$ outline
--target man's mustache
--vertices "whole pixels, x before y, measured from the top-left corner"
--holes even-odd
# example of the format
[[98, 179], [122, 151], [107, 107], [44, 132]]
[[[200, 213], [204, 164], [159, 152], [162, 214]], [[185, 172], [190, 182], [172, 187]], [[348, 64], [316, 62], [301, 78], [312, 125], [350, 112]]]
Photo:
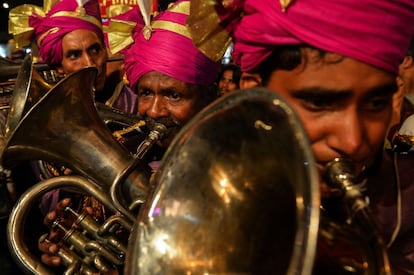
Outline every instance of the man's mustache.
[[179, 128], [181, 127], [181, 123], [171, 118], [163, 118], [155, 119], [147, 117], [143, 118], [150, 129], [157, 123], [163, 124], [165, 126], [170, 130], [171, 130], [174, 128]]

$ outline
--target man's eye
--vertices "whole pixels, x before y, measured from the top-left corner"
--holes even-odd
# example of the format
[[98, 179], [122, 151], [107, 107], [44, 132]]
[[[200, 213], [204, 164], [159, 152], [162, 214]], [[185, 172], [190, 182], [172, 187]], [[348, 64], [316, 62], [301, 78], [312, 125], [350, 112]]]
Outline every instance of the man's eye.
[[332, 100], [324, 98], [319, 98], [311, 97], [313, 98], [302, 99], [302, 104], [308, 109], [313, 111], [328, 110], [334, 108], [334, 103]]
[[181, 99], [181, 98], [180, 94], [176, 93], [170, 93], [168, 97], [169, 99], [173, 101], [177, 101]]
[[90, 54], [95, 55], [99, 54], [101, 52], [101, 48], [97, 46], [90, 49]]
[[77, 59], [79, 56], [80, 55], [76, 53], [72, 53], [68, 55], [67, 58], [70, 59]]
[[367, 106], [367, 110], [371, 112], [379, 112], [389, 107], [392, 103], [392, 96], [388, 96], [390, 97], [382, 97], [374, 98], [368, 101]]
[[151, 93], [151, 91], [147, 89], [143, 89], [139, 91], [139, 95], [140, 97], [149, 96]]

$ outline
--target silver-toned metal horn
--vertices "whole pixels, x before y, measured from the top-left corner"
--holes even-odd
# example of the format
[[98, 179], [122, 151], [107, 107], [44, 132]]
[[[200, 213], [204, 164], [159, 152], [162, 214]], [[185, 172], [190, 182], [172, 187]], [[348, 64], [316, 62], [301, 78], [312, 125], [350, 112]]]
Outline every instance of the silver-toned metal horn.
[[10, 109], [7, 117], [5, 129], [5, 140], [7, 140], [12, 132], [26, 112], [45, 94], [53, 87], [53, 85], [45, 81], [39, 74], [34, 67], [32, 57], [29, 53], [24, 59], [20, 67], [14, 86], [12, 100], [10, 104]]
[[[328, 247], [337, 253], [340, 251], [344, 252], [341, 257], [337, 256], [330, 264], [326, 265], [327, 261], [331, 256], [325, 255], [321, 261], [317, 262], [315, 266], [319, 268], [322, 265], [319, 263], [325, 260], [325, 265], [330, 267], [333, 274], [341, 274], [346, 270], [355, 274], [377, 274], [388, 275], [392, 274], [386, 246], [384, 241], [375, 223], [368, 203], [364, 194], [366, 179], [359, 179], [355, 174], [355, 165], [350, 159], [336, 158], [325, 166], [323, 175], [327, 183], [333, 188], [338, 190], [335, 198], [339, 204], [345, 211], [345, 215], [346, 221], [341, 221], [341, 217], [329, 217], [323, 218], [320, 227], [319, 250], [322, 251], [321, 255], [330, 253]], [[356, 247], [364, 253], [355, 253]], [[336, 221], [336, 227], [331, 225], [333, 221]]]
[[[9, 246], [15, 259], [25, 270], [34, 273], [48, 273], [49, 269], [42, 264], [38, 258], [32, 254], [24, 243], [25, 225], [25, 218], [33, 207], [37, 206], [42, 195], [53, 189], [62, 188], [71, 192], [81, 192], [94, 197], [109, 209], [108, 218], [101, 226], [92, 218], [84, 213], [79, 214], [69, 209], [70, 215], [76, 217], [76, 227], [70, 227], [66, 232], [57, 220], [53, 223], [66, 233], [60, 244], [59, 255], [69, 274], [74, 270], [84, 274], [89, 274], [109, 271], [115, 266], [122, 266], [126, 252], [126, 245], [111, 234], [116, 229], [123, 228], [129, 233], [137, 214], [130, 208], [145, 200], [149, 187], [150, 168], [141, 163], [139, 158], [135, 158], [124, 146], [117, 141], [102, 119], [92, 98], [93, 82], [97, 74], [97, 68], [90, 67], [78, 71], [65, 78], [41, 97], [31, 108], [23, 112], [9, 135], [1, 157], [2, 166], [10, 168], [24, 160], [43, 160], [64, 165], [72, 170], [77, 176], [52, 177], [29, 188], [14, 207], [9, 218], [8, 231]], [[119, 112], [111, 118], [118, 119]], [[155, 142], [156, 137], [150, 137], [151, 142]]]
[[[65, 165], [77, 173], [98, 182], [104, 189], [109, 190], [114, 180], [125, 170], [129, 169], [134, 160], [126, 148], [121, 145], [112, 135], [97, 112], [92, 96], [93, 86], [97, 71], [96, 67], [89, 67], [74, 73], [64, 79], [50, 90], [31, 108], [24, 115], [10, 135], [2, 155], [2, 166], [10, 167], [22, 160], [43, 160]], [[125, 179], [124, 186], [128, 191], [124, 194], [137, 198], [145, 198], [149, 183], [148, 184], [149, 171], [137, 166]]]
[[275, 94], [263, 88], [255, 88], [229, 94], [200, 113], [182, 129], [167, 152], [155, 177], [156, 188], [144, 204], [130, 239], [126, 261], [126, 274], [311, 274], [316, 247], [319, 216], [319, 190], [314, 160], [303, 129], [291, 108]]

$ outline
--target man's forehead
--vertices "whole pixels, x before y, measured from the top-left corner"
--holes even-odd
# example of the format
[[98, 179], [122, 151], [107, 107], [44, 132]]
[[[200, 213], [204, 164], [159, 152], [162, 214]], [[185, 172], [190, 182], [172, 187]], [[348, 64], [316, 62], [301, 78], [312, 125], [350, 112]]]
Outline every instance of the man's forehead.
[[62, 44], [64, 44], [74, 46], [77, 44], [85, 43], [90, 44], [98, 43], [101, 44], [103, 43], [101, 41], [97, 34], [91, 31], [87, 30], [76, 30], [66, 34], [62, 39]]
[[310, 62], [293, 70], [276, 70], [271, 77], [273, 84], [281, 91], [296, 91], [322, 95], [327, 93], [338, 94], [370, 94], [374, 96], [376, 94], [386, 94], [395, 93], [396, 87], [395, 76], [391, 73], [352, 59], [345, 58], [337, 63], [328, 63], [324, 62], [314, 63]]
[[160, 89], [165, 89], [174, 87], [178, 89], [183, 89], [190, 85], [180, 80], [157, 71], [152, 71], [145, 74], [140, 78], [139, 82], [139, 86], [152, 87], [156, 87]]

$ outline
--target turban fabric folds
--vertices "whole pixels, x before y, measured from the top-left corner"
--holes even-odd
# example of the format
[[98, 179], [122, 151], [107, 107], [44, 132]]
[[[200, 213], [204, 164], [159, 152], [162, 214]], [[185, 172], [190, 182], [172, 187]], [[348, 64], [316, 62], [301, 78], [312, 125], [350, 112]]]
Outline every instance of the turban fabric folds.
[[[266, 59], [277, 46], [306, 44], [326, 51], [335, 53], [355, 59], [391, 72], [396, 73], [407, 48], [410, 40], [414, 33], [414, 24], [410, 23], [414, 21], [414, 0], [406, 0], [292, 0], [288, 1], [284, 0], [216, 0], [210, 1], [192, 0], [192, 10], [203, 7], [200, 3], [212, 3], [215, 7], [216, 15], [220, 20], [219, 26], [226, 30], [233, 40], [234, 45], [233, 58], [243, 71], [254, 71], [264, 59]], [[233, 12], [233, 20], [228, 20]], [[200, 40], [195, 42], [200, 45]], [[198, 35], [204, 37], [209, 35]], [[239, 17], [234, 16], [235, 12]]]
[[209, 58], [205, 55], [194, 45], [189, 31], [186, 25], [186, 19], [189, 13], [190, 0], [173, 3], [168, 10], [160, 13], [151, 20], [149, 38], [142, 25], [137, 25], [133, 34], [134, 43], [123, 51], [126, 74], [133, 90], [141, 77], [145, 74], [152, 71], [156, 71], [184, 82], [199, 85], [209, 85], [213, 83], [217, 75], [220, 63]]
[[274, 46], [286, 44], [308, 44], [317, 48], [353, 58], [394, 73], [398, 72], [398, 66], [407, 48], [414, 31], [414, 25], [409, 23], [414, 21], [414, 1], [408, 0], [379, 1], [375, 0], [299, 0], [293, 1], [284, 12], [279, 2], [272, 0], [246, 0], [244, 7], [244, 15], [234, 34], [235, 44], [234, 49], [235, 59], [239, 61], [245, 71], [252, 70], [264, 59], [270, 54]]
[[127, 47], [134, 42], [132, 34], [137, 30], [141, 30], [144, 26], [144, 20], [140, 11], [136, 8], [130, 8], [130, 9], [110, 17], [108, 19], [103, 25], [104, 34], [105, 38], [105, 43], [110, 52], [114, 54], [119, 52], [123, 53]]
[[51, 66], [55, 66], [59, 65], [63, 57], [62, 54], [62, 38], [68, 33], [78, 29], [88, 30], [94, 32], [104, 41], [100, 11], [98, 0], [61, 0], [54, 5], [48, 13], [44, 16], [34, 13], [29, 18], [29, 24], [33, 29], [35, 38], [39, 47], [39, 54], [43, 61]]

